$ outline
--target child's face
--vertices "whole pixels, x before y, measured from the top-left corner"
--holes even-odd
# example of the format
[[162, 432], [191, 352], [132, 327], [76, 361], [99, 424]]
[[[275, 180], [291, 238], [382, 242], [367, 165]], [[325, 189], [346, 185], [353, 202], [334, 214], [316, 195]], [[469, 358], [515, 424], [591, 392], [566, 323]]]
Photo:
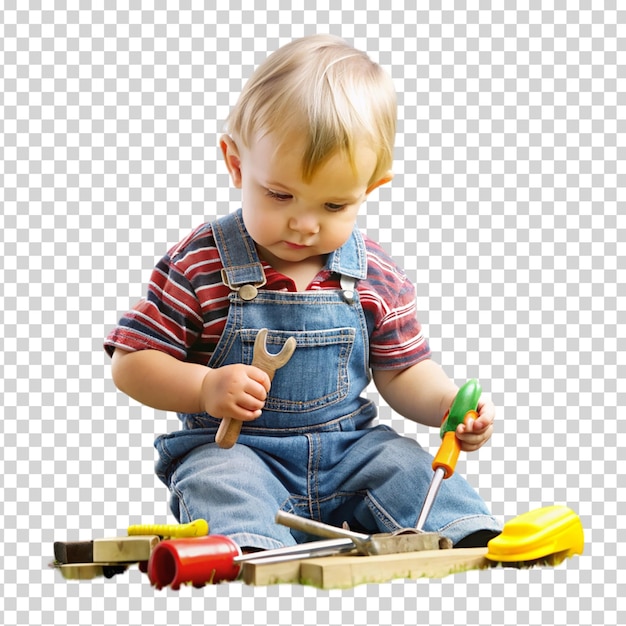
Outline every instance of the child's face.
[[368, 185], [376, 166], [376, 153], [365, 145], [356, 151], [355, 168], [343, 153], [336, 153], [318, 169], [310, 181], [303, 181], [301, 166], [304, 142], [297, 138], [290, 142], [283, 142], [280, 149], [276, 150], [277, 143], [271, 134], [252, 142], [252, 147], [238, 146], [228, 137], [223, 137], [221, 145], [234, 185], [242, 190], [242, 205], [244, 222], [262, 257], [280, 271], [288, 270], [292, 265], [307, 261], [323, 265], [328, 254], [341, 246], [349, 239], [355, 224], [359, 208], [370, 191], [387, 179], [373, 185]]

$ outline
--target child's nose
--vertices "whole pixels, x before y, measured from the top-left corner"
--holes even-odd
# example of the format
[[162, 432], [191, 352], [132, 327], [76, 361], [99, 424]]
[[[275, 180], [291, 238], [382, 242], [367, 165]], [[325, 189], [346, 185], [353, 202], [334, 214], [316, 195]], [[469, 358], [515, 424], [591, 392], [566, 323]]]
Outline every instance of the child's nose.
[[303, 212], [292, 216], [289, 222], [289, 226], [293, 231], [305, 234], [316, 234], [319, 230], [319, 222], [314, 214], [307, 212]]

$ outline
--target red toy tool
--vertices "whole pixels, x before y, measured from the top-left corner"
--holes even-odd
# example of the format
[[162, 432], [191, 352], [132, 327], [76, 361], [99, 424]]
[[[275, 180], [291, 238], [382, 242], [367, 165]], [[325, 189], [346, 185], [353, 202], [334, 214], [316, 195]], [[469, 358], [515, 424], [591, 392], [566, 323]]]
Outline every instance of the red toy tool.
[[176, 590], [183, 584], [192, 584], [197, 587], [226, 580], [235, 580], [239, 574], [240, 566], [236, 564], [234, 559], [242, 554], [239, 546], [227, 537], [220, 535], [207, 535], [203, 537], [191, 537], [168, 540], [159, 543], [152, 552], [149, 559], [147, 572], [152, 584], [160, 589], [169, 585]]
[[354, 551], [354, 542], [349, 538], [324, 540], [247, 554], [242, 554], [239, 546], [228, 537], [221, 535], [210, 535], [203, 537], [181, 538], [162, 541], [153, 550], [148, 563], [147, 573], [152, 584], [159, 589], [168, 586], [175, 590], [185, 583], [198, 587], [209, 584], [236, 580], [240, 574], [242, 564], [246, 562], [273, 563], [340, 554]]

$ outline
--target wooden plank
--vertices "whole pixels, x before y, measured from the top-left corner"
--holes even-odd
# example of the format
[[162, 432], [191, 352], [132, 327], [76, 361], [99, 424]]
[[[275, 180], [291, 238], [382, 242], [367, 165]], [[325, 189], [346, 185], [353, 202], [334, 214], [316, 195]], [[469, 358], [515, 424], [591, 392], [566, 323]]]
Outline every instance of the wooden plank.
[[348, 588], [367, 583], [381, 583], [396, 579], [439, 578], [452, 574], [474, 569], [490, 567], [490, 563], [484, 556], [487, 552], [487, 548], [466, 548], [428, 551], [389, 555], [367, 556], [339, 556], [321, 559], [313, 559], [301, 562], [300, 573], [300, 582], [323, 589]]
[[93, 563], [107, 562], [128, 563], [148, 560], [153, 549], [158, 543], [160, 539], [157, 535], [147, 535], [143, 536], [126, 536], [110, 538], [97, 539], [93, 541]]
[[242, 575], [244, 582], [251, 585], [269, 585], [285, 583], [310, 585], [324, 589], [341, 588], [348, 588], [367, 583], [381, 583], [400, 578], [415, 579], [424, 577], [437, 578], [468, 570], [490, 567], [491, 563], [484, 556], [487, 552], [487, 548], [435, 550], [388, 555], [366, 556], [334, 556], [279, 563], [244, 563]]
[[300, 567], [303, 560], [280, 562], [279, 563], [265, 564], [244, 562], [242, 569], [242, 579], [247, 584], [260, 586], [288, 583], [296, 584], [300, 583]]

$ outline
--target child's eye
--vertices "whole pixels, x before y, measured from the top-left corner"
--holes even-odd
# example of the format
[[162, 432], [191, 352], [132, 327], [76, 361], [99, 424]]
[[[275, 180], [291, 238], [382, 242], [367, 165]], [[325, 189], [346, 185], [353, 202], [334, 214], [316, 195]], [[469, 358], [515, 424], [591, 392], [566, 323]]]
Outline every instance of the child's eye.
[[338, 212], [344, 209], [347, 205], [343, 204], [326, 203], [326, 207], [329, 211], [334, 212]]
[[292, 197], [290, 194], [282, 193], [274, 191], [267, 189], [266, 191], [266, 195], [271, 198], [278, 201], [285, 201], [291, 199]]

